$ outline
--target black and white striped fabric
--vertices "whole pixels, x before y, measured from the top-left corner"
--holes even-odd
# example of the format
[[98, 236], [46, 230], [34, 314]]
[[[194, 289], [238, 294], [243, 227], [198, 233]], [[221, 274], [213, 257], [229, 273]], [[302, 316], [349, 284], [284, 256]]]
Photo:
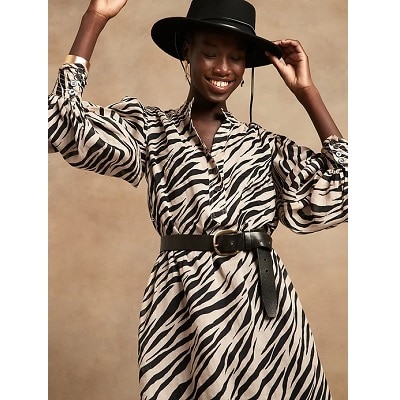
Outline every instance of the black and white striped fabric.
[[[136, 187], [145, 176], [148, 186], [148, 202], [150, 217], [158, 234], [213, 234], [222, 229], [247, 230], [265, 228], [271, 235], [280, 221], [296, 233], [309, 233], [332, 227], [347, 220], [347, 141], [333, 136], [325, 141], [319, 153], [298, 145], [286, 137], [269, 132], [254, 123], [248, 124], [238, 122], [229, 112], [225, 112], [211, 150], [207, 151], [193, 127], [191, 120], [191, 102], [185, 102], [179, 109], [163, 111], [156, 107], [143, 106], [136, 98], [127, 97], [105, 108], [82, 100], [82, 92], [86, 84], [86, 70], [80, 65], [66, 64], [61, 67], [54, 90], [49, 96], [49, 140], [51, 151], [57, 151], [72, 166], [123, 179]], [[255, 253], [243, 252], [233, 256], [222, 256], [209, 252], [166, 251], [158, 255], [144, 294], [138, 333], [141, 396], [142, 400], [169, 399], [189, 400], [206, 399], [268, 399], [319, 400], [331, 398], [309, 325], [294, 287], [279, 256], [272, 252], [278, 299], [277, 318], [269, 319], [264, 313], [260, 297]]]

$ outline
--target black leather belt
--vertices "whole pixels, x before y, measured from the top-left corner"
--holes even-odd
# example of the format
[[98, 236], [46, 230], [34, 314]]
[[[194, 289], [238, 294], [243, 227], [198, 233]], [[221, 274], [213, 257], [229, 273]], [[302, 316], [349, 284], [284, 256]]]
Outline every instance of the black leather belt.
[[219, 255], [224, 256], [230, 256], [238, 254], [240, 251], [257, 250], [259, 276], [260, 280], [261, 296], [267, 315], [272, 318], [276, 316], [277, 304], [277, 296], [275, 286], [271, 253], [272, 245], [272, 238], [263, 230], [258, 230], [242, 232], [238, 232], [233, 230], [222, 230], [213, 235], [195, 235], [185, 234], [167, 235], [161, 237], [161, 246], [160, 251], [176, 250], [209, 251], [213, 251]]

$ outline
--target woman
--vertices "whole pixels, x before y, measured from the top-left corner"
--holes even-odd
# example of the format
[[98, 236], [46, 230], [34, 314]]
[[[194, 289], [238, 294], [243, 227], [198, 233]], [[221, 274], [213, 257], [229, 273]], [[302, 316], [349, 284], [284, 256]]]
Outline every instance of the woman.
[[[117, 15], [127, 1], [112, 1], [91, 1], [49, 101], [49, 139], [52, 150], [57, 151], [73, 166], [121, 178], [137, 186], [144, 176], [148, 183], [149, 208], [153, 224], [161, 236], [161, 249], [144, 295], [139, 328], [139, 358], [141, 393], [142, 399], [229, 399], [271, 398], [282, 399], [330, 399], [330, 393], [301, 304], [281, 260], [272, 247], [271, 235], [280, 221], [295, 232], [308, 233], [332, 227], [347, 220], [347, 145], [327, 110], [311, 78], [307, 57], [300, 43], [294, 40], [269, 41], [254, 34], [255, 10], [246, 1], [193, 0], [186, 17], [166, 18], [153, 25], [152, 38], [163, 51], [187, 64], [185, 69], [190, 86], [187, 98], [179, 109], [163, 111], [156, 107], [143, 106], [136, 98], [125, 98], [107, 108], [81, 101], [91, 55], [100, 33], [109, 19]], [[285, 137], [271, 133], [254, 123], [242, 124], [228, 111], [227, 100], [241, 83], [245, 69], [272, 63], [310, 117], [323, 145], [322, 153], [315, 153]]]

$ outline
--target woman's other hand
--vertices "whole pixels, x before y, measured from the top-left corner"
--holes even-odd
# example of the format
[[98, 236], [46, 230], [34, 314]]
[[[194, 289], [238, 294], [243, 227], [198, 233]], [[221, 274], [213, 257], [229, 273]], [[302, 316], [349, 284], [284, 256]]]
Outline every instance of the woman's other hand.
[[268, 52], [265, 52], [290, 90], [297, 96], [303, 91], [313, 86], [313, 82], [311, 76], [308, 57], [299, 41], [291, 39], [287, 39], [283, 40], [278, 40], [273, 42], [282, 49], [282, 58], [280, 59]]

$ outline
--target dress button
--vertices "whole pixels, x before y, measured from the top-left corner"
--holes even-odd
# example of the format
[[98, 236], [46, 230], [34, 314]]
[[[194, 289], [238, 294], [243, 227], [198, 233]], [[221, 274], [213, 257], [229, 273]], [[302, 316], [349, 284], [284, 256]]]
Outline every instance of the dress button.
[[73, 87], [77, 86], [77, 81], [76, 80], [72, 80], [70, 83], [71, 86]]
[[342, 156], [342, 152], [341, 151], [337, 151], [336, 154], [336, 156], [341, 157]]
[[75, 90], [73, 89], [69, 89], [68, 92], [71, 96], [75, 95]]
[[339, 158], [338, 161], [338, 163], [343, 164], [345, 163], [345, 159], [343, 158]]

